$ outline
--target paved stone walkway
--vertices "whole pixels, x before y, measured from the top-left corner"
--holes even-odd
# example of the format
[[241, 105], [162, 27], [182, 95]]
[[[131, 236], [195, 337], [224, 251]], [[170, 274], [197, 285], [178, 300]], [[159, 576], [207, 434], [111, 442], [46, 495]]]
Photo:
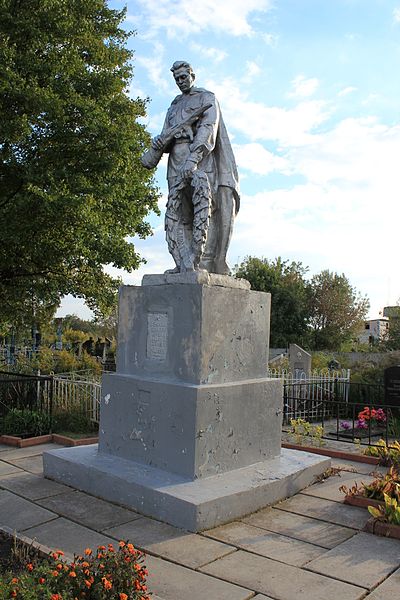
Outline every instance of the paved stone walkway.
[[341, 484], [368, 479], [373, 466], [349, 461], [332, 460], [333, 464], [347, 470], [320, 483], [316, 483], [296, 496], [234, 522], [199, 534], [186, 532], [43, 478], [42, 471], [42, 452], [57, 445], [50, 444], [24, 449], [14, 449], [0, 445], [0, 525], [5, 525], [50, 548], [61, 549], [69, 555], [82, 552], [85, 547], [128, 539], [147, 553], [146, 561], [149, 571], [149, 584], [154, 600], [269, 600], [394, 600], [400, 597], [400, 541], [378, 537], [361, 531], [368, 516], [367, 510], [343, 505], [338, 489]]

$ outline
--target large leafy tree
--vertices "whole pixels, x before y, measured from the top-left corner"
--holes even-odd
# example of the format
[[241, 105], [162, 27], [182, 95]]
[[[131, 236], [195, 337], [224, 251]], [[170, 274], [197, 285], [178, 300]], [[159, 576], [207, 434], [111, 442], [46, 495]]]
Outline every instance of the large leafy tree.
[[127, 237], [135, 235], [146, 237], [151, 231], [144, 219], [150, 210], [157, 210], [157, 192], [152, 177], [139, 163], [139, 157], [149, 141], [149, 136], [137, 119], [145, 114], [145, 100], [128, 98], [127, 90], [132, 75], [131, 52], [126, 49], [127, 33], [120, 28], [125, 11], [110, 10], [105, 0], [0, 0], [0, 213], [1, 233], [0, 256], [0, 321], [16, 322], [21, 317], [42, 307], [57, 305], [62, 295], [69, 293], [84, 298], [93, 309], [104, 310], [111, 305], [118, 282], [103, 271], [105, 264], [130, 270], [137, 268], [141, 260]]
[[369, 300], [352, 287], [347, 277], [343, 274], [339, 274], [324, 270], [311, 279], [310, 312], [311, 344], [314, 349], [340, 350], [341, 346], [356, 336], [361, 330], [369, 308]]
[[270, 343], [272, 347], [284, 347], [294, 342], [306, 345], [308, 312], [308, 285], [305, 278], [308, 269], [299, 262], [291, 262], [283, 260], [279, 257], [271, 261], [264, 258], [248, 257], [235, 268], [236, 277], [247, 279], [251, 284], [252, 289], [271, 293], [271, 320]]

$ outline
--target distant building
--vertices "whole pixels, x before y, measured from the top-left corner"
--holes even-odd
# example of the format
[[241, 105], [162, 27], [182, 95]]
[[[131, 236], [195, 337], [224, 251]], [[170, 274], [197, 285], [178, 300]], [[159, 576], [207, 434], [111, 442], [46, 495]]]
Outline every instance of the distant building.
[[364, 328], [363, 332], [359, 336], [359, 341], [362, 343], [372, 343], [376, 342], [381, 341], [387, 336], [389, 328], [389, 319], [386, 315], [377, 319], [373, 319], [365, 321]]

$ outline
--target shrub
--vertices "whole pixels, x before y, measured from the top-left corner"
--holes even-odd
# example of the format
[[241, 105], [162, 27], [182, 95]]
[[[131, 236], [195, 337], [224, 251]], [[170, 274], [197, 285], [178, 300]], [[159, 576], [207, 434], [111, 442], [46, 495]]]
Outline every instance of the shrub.
[[44, 412], [25, 409], [19, 409], [13, 408], [8, 411], [3, 421], [2, 434], [15, 435], [16, 436], [27, 433], [36, 436], [47, 434], [50, 432], [51, 422], [50, 415]]
[[85, 550], [84, 556], [75, 556], [73, 562], [69, 564], [62, 560], [63, 552], [59, 551], [54, 552], [47, 560], [35, 560], [27, 563], [25, 570], [16, 576], [12, 573], [7, 573], [0, 577], [0, 595], [1, 599], [12, 598], [19, 600], [71, 600], [77, 598], [84, 598], [88, 600], [151, 600], [146, 585], [147, 570], [143, 563], [145, 555], [128, 542], [121, 541], [116, 551], [111, 543], [106, 547], [100, 545], [94, 554], [90, 548]]

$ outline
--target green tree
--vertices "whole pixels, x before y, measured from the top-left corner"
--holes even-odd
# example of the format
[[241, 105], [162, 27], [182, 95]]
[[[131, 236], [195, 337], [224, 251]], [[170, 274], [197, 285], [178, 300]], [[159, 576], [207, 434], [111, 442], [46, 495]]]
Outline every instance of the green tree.
[[247, 256], [243, 262], [235, 267], [235, 277], [247, 279], [251, 284], [252, 289], [271, 293], [271, 322], [270, 345], [274, 347], [285, 347], [289, 344], [295, 342], [300, 344], [307, 345], [308, 296], [308, 285], [305, 278], [308, 269], [299, 262], [284, 261], [279, 257], [272, 261]]
[[119, 27], [126, 11], [109, 10], [105, 0], [0, 0], [0, 221], [2, 225], [0, 253], [0, 322], [16, 322], [33, 313], [32, 304], [48, 307], [59, 305], [60, 298], [67, 293], [83, 298], [94, 311], [105, 311], [113, 304], [118, 281], [106, 273], [103, 267], [108, 264], [131, 271], [138, 267], [141, 260], [128, 236], [146, 237], [152, 229], [144, 219], [151, 209], [157, 211], [157, 192], [152, 175], [140, 166], [139, 157], [149, 142], [149, 135], [137, 119], [145, 115], [146, 100], [128, 98], [127, 90], [132, 75], [131, 52], [126, 49], [128, 34]]
[[388, 312], [389, 321], [389, 325], [387, 334], [382, 341], [378, 343], [378, 348], [387, 351], [395, 351], [400, 350], [400, 305], [395, 306], [391, 306]]
[[324, 269], [322, 272], [312, 277], [310, 284], [310, 336], [312, 348], [316, 350], [340, 350], [341, 346], [361, 332], [369, 307], [369, 299], [361, 295], [350, 283], [344, 274], [340, 275]]

